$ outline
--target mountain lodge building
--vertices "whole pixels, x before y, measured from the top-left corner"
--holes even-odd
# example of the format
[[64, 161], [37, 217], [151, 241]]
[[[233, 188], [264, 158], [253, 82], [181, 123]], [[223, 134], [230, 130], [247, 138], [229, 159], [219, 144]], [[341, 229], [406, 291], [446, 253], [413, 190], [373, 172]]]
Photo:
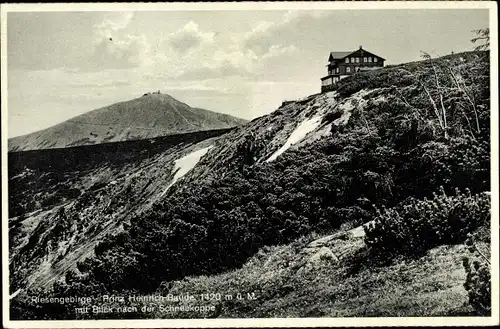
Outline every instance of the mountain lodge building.
[[326, 92], [332, 90], [335, 83], [348, 76], [360, 71], [374, 70], [384, 66], [385, 59], [368, 51], [364, 50], [361, 45], [358, 50], [354, 51], [340, 52], [331, 52], [328, 59], [327, 71], [328, 75], [322, 78], [321, 92]]

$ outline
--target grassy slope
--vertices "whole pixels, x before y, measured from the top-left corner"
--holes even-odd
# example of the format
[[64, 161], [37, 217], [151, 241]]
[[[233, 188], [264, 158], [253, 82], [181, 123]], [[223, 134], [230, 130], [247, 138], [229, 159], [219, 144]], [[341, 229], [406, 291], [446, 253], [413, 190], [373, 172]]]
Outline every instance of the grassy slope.
[[[398, 258], [389, 264], [378, 264], [369, 258], [361, 234], [352, 235], [355, 229], [326, 236], [313, 234], [286, 245], [263, 248], [241, 268], [220, 275], [192, 277], [174, 282], [169, 289], [158, 289], [158, 295], [190, 293], [195, 295], [210, 292], [218, 292], [222, 294], [255, 293], [257, 300], [246, 299], [204, 303], [216, 306], [216, 311], [204, 315], [210, 317], [234, 318], [241, 317], [320, 317], [441, 316], [466, 316], [475, 314], [468, 302], [468, 295], [464, 288], [465, 274], [461, 259], [471, 256], [464, 244], [440, 246], [432, 249], [419, 259]], [[486, 251], [490, 246], [490, 230], [482, 226], [475, 233], [473, 238], [481, 250]], [[200, 314], [179, 312], [164, 313], [156, 312], [153, 317], [167, 318], [200, 317]], [[330, 249], [337, 258], [332, 260], [325, 256], [313, 262], [314, 254], [325, 247]], [[204, 305], [203, 301], [190, 304]]]
[[[464, 316], [473, 315], [464, 286], [465, 274], [461, 259], [469, 254], [465, 245], [441, 246], [430, 250], [424, 257], [414, 260], [401, 258], [388, 265], [377, 264], [368, 259], [362, 236], [354, 236], [350, 230], [330, 235], [311, 234], [289, 244], [263, 248], [240, 268], [216, 275], [187, 277], [181, 280], [168, 283], [153, 294], [163, 296], [170, 294], [177, 296], [188, 293], [197, 297], [196, 301], [166, 302], [153, 303], [157, 309], [151, 313], [131, 313], [130, 317], [165, 318], [203, 318], [298, 317], [360, 317], [383, 316]], [[204, 312], [171, 310], [165, 311], [167, 306], [214, 306], [214, 310]], [[201, 301], [200, 294], [221, 293], [221, 300]], [[328, 248], [336, 257], [319, 256]], [[128, 304], [140, 308], [150, 303], [134, 303]], [[118, 307], [119, 303], [103, 303], [110, 307]], [[480, 248], [488, 248], [488, 244], [481, 242]], [[247, 298], [248, 294], [254, 294], [255, 299]], [[226, 299], [226, 295], [234, 296], [231, 300]], [[239, 292], [243, 299], [235, 298]]]
[[[210, 291], [225, 293], [248, 292], [256, 292], [257, 300], [229, 301], [221, 302], [219, 317], [301, 317], [399, 316], [441, 316], [453, 313], [466, 313], [469, 309], [463, 305], [467, 302], [467, 294], [463, 286], [465, 275], [461, 262], [461, 256], [465, 254], [464, 246], [447, 246], [436, 248], [427, 256], [415, 261], [399, 262], [389, 266], [368, 268], [364, 267], [355, 273], [349, 273], [349, 266], [364, 243], [358, 237], [332, 245], [331, 249], [335, 255], [341, 250], [348, 253], [337, 263], [322, 262], [319, 267], [306, 274], [298, 275], [294, 266], [286, 266], [291, 262], [295, 262], [302, 251], [299, 246], [291, 245], [276, 247], [253, 258], [244, 268], [212, 277], [197, 277], [173, 284], [172, 294], [188, 291], [194, 294]], [[186, 315], [179, 312], [167, 315], [167, 317], [182, 317]], [[159, 318], [167, 314], [156, 313]]]

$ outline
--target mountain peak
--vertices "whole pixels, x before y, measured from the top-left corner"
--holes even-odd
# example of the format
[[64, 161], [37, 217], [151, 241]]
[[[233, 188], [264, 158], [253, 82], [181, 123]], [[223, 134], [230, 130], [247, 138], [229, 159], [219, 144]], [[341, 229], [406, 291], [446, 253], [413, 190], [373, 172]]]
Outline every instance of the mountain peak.
[[162, 136], [217, 129], [231, 128], [245, 123], [246, 120], [215, 112], [191, 107], [169, 95], [156, 92], [146, 94], [131, 100], [117, 103], [88, 112], [46, 129], [26, 135], [9, 139], [9, 151], [19, 151], [39, 149], [69, 147], [73, 146], [98, 144], [108, 142], [145, 139]]

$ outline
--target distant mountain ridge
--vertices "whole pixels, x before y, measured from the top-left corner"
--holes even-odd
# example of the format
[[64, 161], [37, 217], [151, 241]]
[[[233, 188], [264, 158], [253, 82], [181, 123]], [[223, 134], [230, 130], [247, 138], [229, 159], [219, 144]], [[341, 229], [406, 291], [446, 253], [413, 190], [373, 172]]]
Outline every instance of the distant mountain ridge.
[[111, 142], [145, 139], [169, 135], [199, 131], [230, 128], [246, 123], [246, 120], [228, 115], [197, 108], [193, 108], [188, 105], [177, 100], [169, 95], [155, 93], [145, 95], [141, 97], [94, 110], [40, 131], [12, 138], [8, 140], [9, 151], [19, 151], [89, 145]]

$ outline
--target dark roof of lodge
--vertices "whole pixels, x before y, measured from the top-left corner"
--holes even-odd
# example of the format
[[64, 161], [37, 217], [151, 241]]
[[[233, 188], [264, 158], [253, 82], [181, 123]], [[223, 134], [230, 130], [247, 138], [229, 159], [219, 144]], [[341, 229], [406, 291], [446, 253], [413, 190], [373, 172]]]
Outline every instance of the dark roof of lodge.
[[332, 58], [337, 59], [341, 59], [353, 53], [355, 51], [342, 51], [338, 52], [331, 52], [330, 54]]
[[[351, 54], [357, 51], [358, 50], [353, 50], [355, 51], [344, 51], [330, 52], [330, 57], [334, 59], [342, 59]], [[386, 60], [385, 59], [377, 55], [373, 54], [374, 55], [384, 60]], [[372, 53], [368, 51], [366, 51], [369, 53]], [[361, 46], [360, 49], [362, 49]]]

